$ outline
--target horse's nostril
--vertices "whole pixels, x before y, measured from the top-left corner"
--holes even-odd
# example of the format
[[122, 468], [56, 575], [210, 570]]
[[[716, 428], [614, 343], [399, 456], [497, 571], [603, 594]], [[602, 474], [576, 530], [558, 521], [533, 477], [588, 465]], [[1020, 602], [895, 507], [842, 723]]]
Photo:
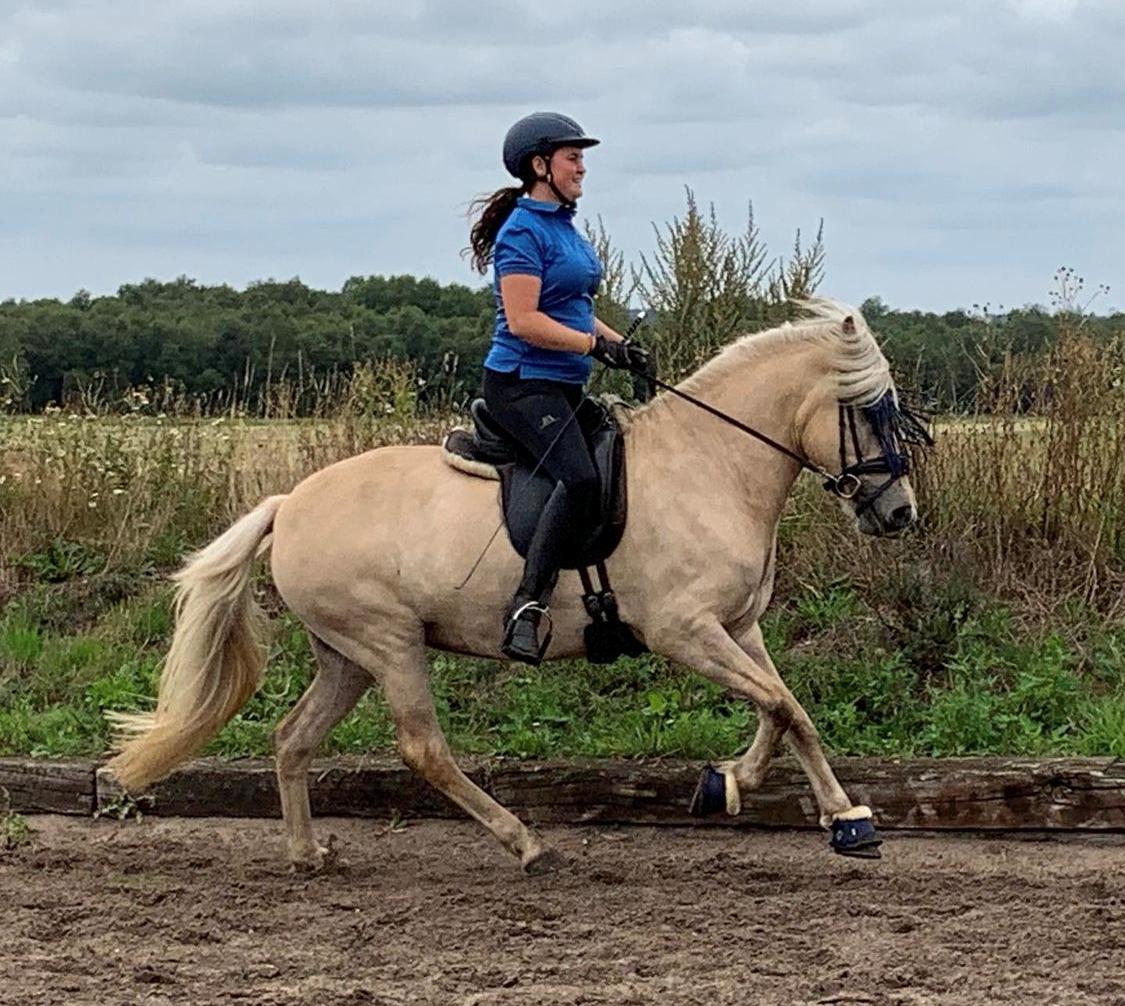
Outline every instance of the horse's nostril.
[[902, 529], [911, 524], [914, 518], [914, 514], [912, 506], [908, 505], [900, 505], [893, 510], [890, 516], [890, 525], [893, 529], [898, 530]]

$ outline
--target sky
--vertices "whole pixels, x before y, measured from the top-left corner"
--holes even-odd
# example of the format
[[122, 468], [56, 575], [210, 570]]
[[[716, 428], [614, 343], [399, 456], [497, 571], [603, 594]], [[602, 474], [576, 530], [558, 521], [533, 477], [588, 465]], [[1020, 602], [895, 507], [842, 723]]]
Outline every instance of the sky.
[[798, 227], [809, 236], [823, 219], [827, 261], [822, 293], [856, 304], [876, 294], [893, 307], [929, 310], [1047, 303], [1056, 268], [1071, 265], [1093, 287], [1110, 285], [1095, 309], [1125, 307], [1125, 2], [1121, 0], [671, 0], [465, 3], [461, 0], [202, 0], [0, 1], [0, 299], [112, 293], [123, 283], [188, 275], [207, 284], [299, 277], [312, 286], [337, 290], [349, 276], [405, 273], [476, 285], [482, 282], [463, 257], [470, 199], [509, 183], [499, 156], [505, 130], [520, 116], [540, 109], [566, 112], [604, 142], [589, 152], [580, 217], [600, 218], [630, 262], [654, 250], [654, 228], [684, 212], [686, 186], [733, 232], [744, 229], [749, 206], [772, 254], [786, 254]]

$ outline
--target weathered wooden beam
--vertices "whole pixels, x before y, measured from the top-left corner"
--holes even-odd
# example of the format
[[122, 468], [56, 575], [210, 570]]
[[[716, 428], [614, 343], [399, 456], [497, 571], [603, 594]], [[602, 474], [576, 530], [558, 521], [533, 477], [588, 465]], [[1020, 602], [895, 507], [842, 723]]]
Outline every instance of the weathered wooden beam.
[[[310, 801], [313, 814], [325, 816], [400, 817], [448, 817], [463, 816], [458, 808], [405, 767], [399, 759], [383, 756], [319, 760], [314, 763], [309, 773]], [[138, 798], [137, 805], [144, 813], [168, 816], [280, 817], [280, 803], [273, 760], [269, 759], [241, 759], [233, 761], [205, 758], [192, 761]], [[123, 791], [104, 768], [97, 773], [97, 807], [107, 813], [122, 808]], [[483, 771], [463, 765], [478, 784], [484, 784]]]
[[[840, 758], [832, 761], [839, 779], [854, 801], [872, 805], [880, 827], [912, 829], [1125, 831], [1125, 761], [1106, 758], [1014, 758], [914, 759]], [[686, 810], [701, 764], [674, 760], [572, 759], [542, 762], [494, 761], [462, 764], [472, 779], [530, 823], [619, 823], [682, 825], [816, 827], [816, 808], [805, 775], [791, 759], [778, 759], [761, 789], [744, 795], [739, 817], [689, 818]], [[313, 812], [319, 815], [430, 817], [462, 816], [460, 811], [391, 756], [317, 760], [309, 774]], [[141, 806], [146, 812], [165, 815], [277, 816], [280, 811], [272, 760], [199, 759], [156, 786]], [[0, 758], [0, 786], [7, 790], [12, 811], [88, 814], [96, 808], [108, 813], [121, 805], [121, 791], [103, 770], [95, 778], [93, 762]]]
[[[1125, 830], [1125, 762], [1109, 759], [909, 759], [839, 758], [832, 761], [838, 777], [854, 802], [871, 805], [880, 826], [887, 828], [942, 829]], [[743, 795], [741, 813], [734, 819], [721, 814], [701, 822], [686, 815], [687, 803], [699, 773], [698, 763], [589, 760], [494, 765], [489, 775], [495, 797], [527, 820], [540, 823], [597, 822], [805, 827], [817, 825], [817, 809], [805, 775], [791, 759], [778, 759], [760, 790]]]
[[[467, 816], [462, 810], [405, 766], [399, 759], [384, 756], [379, 758], [337, 759], [315, 762], [310, 773], [310, 797], [313, 814], [386, 818], [390, 816], [451, 818]], [[485, 770], [481, 765], [463, 760], [460, 767], [478, 786], [486, 786]]]
[[91, 759], [52, 760], [25, 758], [0, 758], [0, 788], [9, 794], [6, 801], [9, 811], [16, 813], [50, 813], [88, 815], [93, 812], [95, 804], [95, 762]]
[[907, 828], [978, 829], [1125, 830], [1125, 761], [1109, 758], [1062, 758], [1044, 759], [991, 757], [963, 759], [864, 759], [845, 766], [840, 779], [857, 800], [869, 802], [888, 826]]

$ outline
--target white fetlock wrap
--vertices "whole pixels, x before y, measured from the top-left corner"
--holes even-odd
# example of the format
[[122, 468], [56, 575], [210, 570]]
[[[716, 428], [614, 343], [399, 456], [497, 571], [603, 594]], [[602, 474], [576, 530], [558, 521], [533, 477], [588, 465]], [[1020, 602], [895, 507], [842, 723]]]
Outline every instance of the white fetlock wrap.
[[845, 811], [836, 813], [831, 816], [831, 822], [840, 821], [852, 821], [868, 819], [872, 818], [872, 813], [869, 807], [865, 805], [857, 805]]
[[732, 767], [726, 766], [720, 766], [720, 770], [724, 776], [726, 812], [730, 816], [737, 816], [741, 810], [741, 801], [739, 788]]

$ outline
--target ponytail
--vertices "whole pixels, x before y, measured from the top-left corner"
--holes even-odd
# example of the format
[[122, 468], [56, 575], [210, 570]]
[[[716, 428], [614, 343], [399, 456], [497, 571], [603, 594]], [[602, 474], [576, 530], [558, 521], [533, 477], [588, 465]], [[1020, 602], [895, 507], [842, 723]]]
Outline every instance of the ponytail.
[[493, 195], [474, 200], [468, 212], [471, 218], [479, 209], [480, 216], [473, 225], [470, 232], [470, 247], [464, 250], [472, 253], [471, 261], [474, 268], [481, 274], [486, 273], [492, 261], [494, 244], [499, 230], [516, 206], [517, 201], [526, 191], [525, 185], [500, 188]]

